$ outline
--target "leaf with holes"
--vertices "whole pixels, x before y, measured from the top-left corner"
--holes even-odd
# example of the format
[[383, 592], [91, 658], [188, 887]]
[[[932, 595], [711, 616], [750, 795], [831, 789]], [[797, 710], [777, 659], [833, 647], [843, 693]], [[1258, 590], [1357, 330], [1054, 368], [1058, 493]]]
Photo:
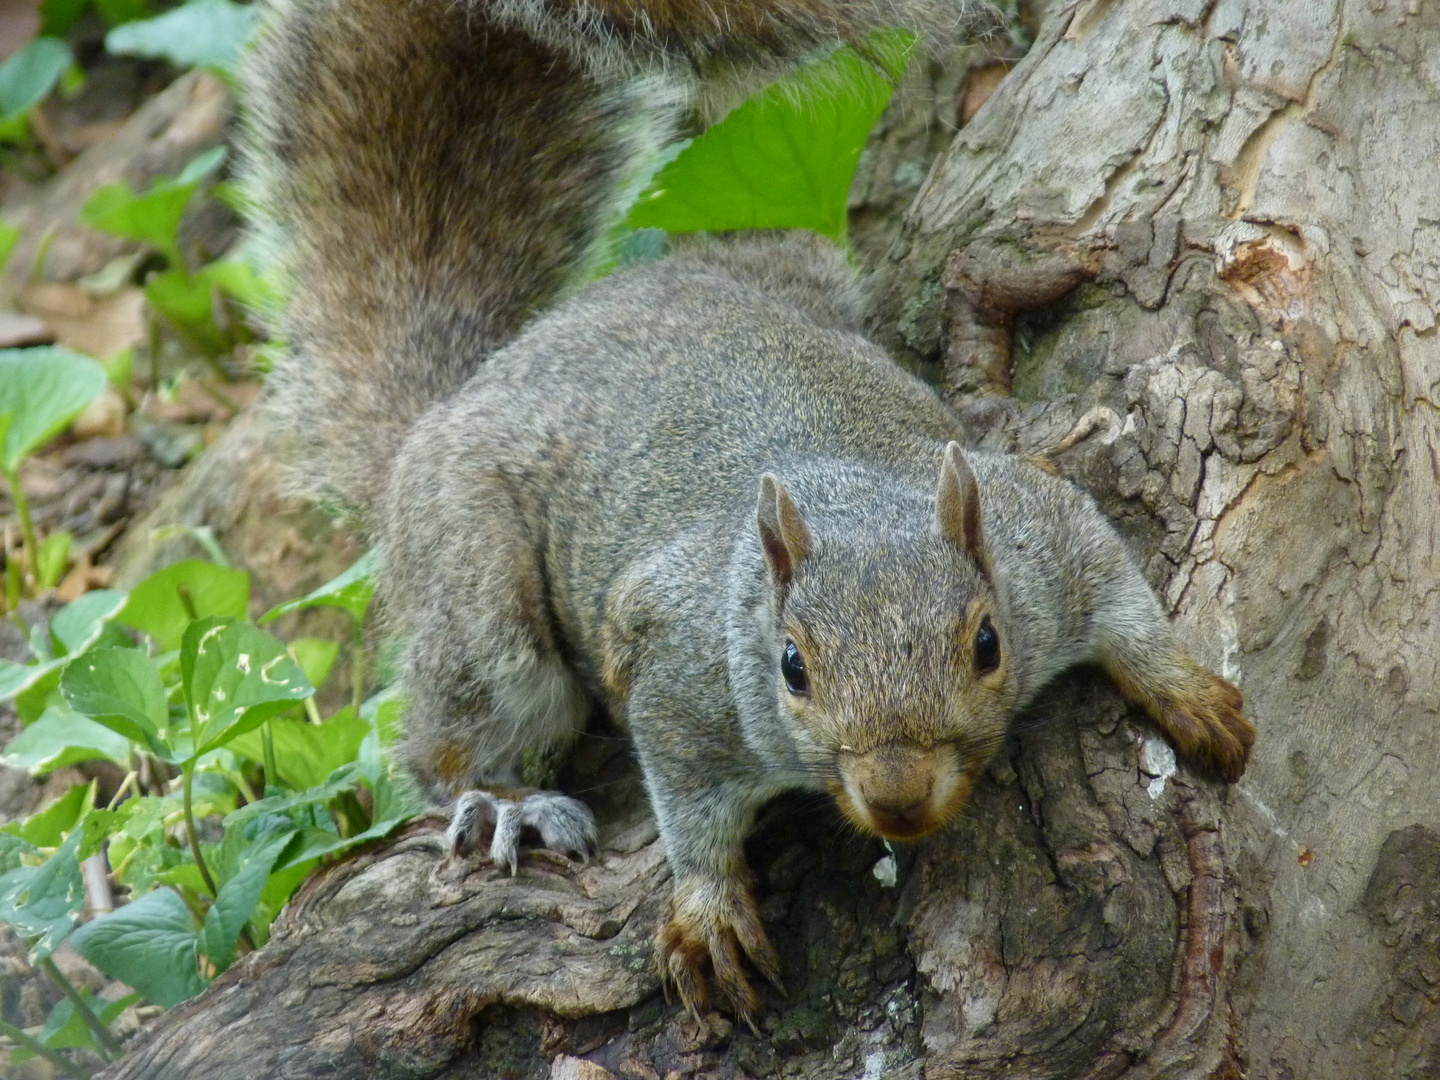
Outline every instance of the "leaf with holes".
[[254, 626], [226, 617], [197, 620], [186, 630], [181, 647], [182, 682], [190, 708], [193, 753], [198, 756], [225, 744], [231, 739], [253, 728], [314, 693], [311, 683], [278, 640]]

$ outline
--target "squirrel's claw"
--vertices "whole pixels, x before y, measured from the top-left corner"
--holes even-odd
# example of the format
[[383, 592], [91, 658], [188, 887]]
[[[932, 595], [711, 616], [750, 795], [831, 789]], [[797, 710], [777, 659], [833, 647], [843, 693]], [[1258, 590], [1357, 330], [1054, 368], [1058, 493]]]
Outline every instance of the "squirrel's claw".
[[743, 958], [747, 959], [765, 978], [783, 992], [779, 958], [764, 931], [754, 900], [747, 885], [691, 879], [677, 884], [674, 909], [657, 936], [657, 958], [664, 983], [675, 988], [682, 1005], [697, 1017], [710, 998], [706, 969], [707, 963], [723, 1001], [738, 1018], [755, 1030], [755, 1020], [762, 999], [751, 984]]
[[1162, 696], [1157, 721], [1185, 756], [1212, 770], [1227, 782], [1236, 783], [1243, 774], [1249, 752], [1256, 738], [1256, 729], [1243, 713], [1243, 696], [1240, 690], [1224, 678], [1195, 663], [1189, 662], [1189, 677], [1183, 686]]
[[463, 793], [457, 800], [447, 832], [451, 858], [462, 857], [478, 849], [487, 830], [491, 832], [490, 855], [497, 868], [513, 875], [518, 871], [520, 841], [524, 830], [530, 828], [538, 832], [544, 847], [587, 861], [598, 845], [595, 819], [587, 806], [578, 800], [556, 792], [532, 792], [518, 799], [506, 798], [486, 790], [471, 790]]

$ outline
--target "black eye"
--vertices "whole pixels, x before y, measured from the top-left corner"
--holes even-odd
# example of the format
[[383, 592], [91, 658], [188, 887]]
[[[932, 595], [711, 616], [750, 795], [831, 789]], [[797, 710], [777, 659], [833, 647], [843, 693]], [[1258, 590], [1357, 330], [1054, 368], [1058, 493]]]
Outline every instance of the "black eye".
[[999, 666], [1000, 656], [1000, 646], [998, 634], [994, 628], [988, 615], [983, 618], [976, 634], [974, 648], [976, 669], [979, 674], [986, 674], [992, 672]]
[[781, 657], [780, 668], [788, 690], [791, 694], [804, 695], [810, 691], [803, 658], [796, 644], [788, 639]]

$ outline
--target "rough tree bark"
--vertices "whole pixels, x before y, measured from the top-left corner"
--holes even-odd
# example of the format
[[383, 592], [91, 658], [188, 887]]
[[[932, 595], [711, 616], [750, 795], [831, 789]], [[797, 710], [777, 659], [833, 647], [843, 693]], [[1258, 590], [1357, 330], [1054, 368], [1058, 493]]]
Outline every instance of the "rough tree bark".
[[513, 881], [484, 869], [457, 883], [438, 877], [434, 835], [420, 823], [401, 841], [333, 868], [305, 886], [267, 948], [239, 963], [199, 999], [167, 1015], [108, 1076], [631, 1076], [1360, 1078], [1440, 1075], [1440, 781], [1437, 533], [1440, 529], [1440, 352], [1435, 325], [1440, 293], [1440, 9], [1392, 0], [1094, 0], [1054, 12], [1030, 52], [933, 167], [881, 271], [874, 326], [901, 358], [934, 368], [984, 444], [1053, 455], [1126, 529], [1195, 652], [1241, 684], [1262, 734], [1245, 781], [1230, 790], [1195, 777], [1098, 676], [1067, 677], [1031, 712], [954, 832], [895, 855], [841, 829], [828, 809], [782, 801], [751, 844], [772, 936], [783, 949], [790, 999], [774, 999], [757, 1036], [711, 1016], [696, 1024], [662, 1001], [648, 963], [650, 933], [667, 890], [664, 862], [616, 742], [590, 739], [577, 774], [605, 811], [605, 856], [582, 872], [536, 855]]

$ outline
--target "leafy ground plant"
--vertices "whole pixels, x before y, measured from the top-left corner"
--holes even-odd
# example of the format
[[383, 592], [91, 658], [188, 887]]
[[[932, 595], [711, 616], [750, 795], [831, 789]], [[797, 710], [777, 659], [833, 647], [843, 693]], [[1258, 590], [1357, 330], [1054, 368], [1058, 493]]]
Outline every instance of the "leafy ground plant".
[[[104, 807], [95, 803], [96, 784], [78, 785], [40, 815], [0, 828], [0, 918], [30, 943], [29, 962], [65, 988], [66, 995], [39, 1036], [0, 1025], [25, 1055], [42, 1053], [71, 1072], [80, 1067], [60, 1051], [80, 1046], [105, 1060], [117, 1049], [106, 1024], [125, 1005], [86, 997], [65, 983], [50, 956], [65, 941], [107, 975], [161, 1006], [171, 1006], [197, 993], [241, 953], [264, 943], [272, 920], [299, 883], [323, 859], [387, 833], [418, 806], [391, 776], [381, 748], [394, 733], [399, 701], [385, 695], [322, 720], [313, 698], [339, 647], [306, 639], [287, 645], [243, 618], [249, 599], [248, 574], [211, 563], [193, 560], [162, 569], [129, 593], [106, 589], [85, 594], [30, 634], [33, 657], [28, 664], [0, 663], [0, 698], [12, 699], [25, 727], [3, 754], [6, 764], [43, 774], [63, 765], [105, 757], [127, 770], [119, 789]], [[131, 900], [120, 909], [79, 926], [85, 902], [82, 862], [104, 852]], [[340, 603], [362, 622], [372, 590], [363, 567], [272, 616], [312, 606]]]
[[43, 546], [38, 540], [20, 481], [20, 464], [66, 427], [103, 391], [107, 381], [105, 369], [93, 359], [60, 347], [0, 350], [0, 470], [6, 478], [21, 524], [24, 547], [21, 562], [6, 562], [6, 609], [14, 612], [20, 597], [55, 586], [67, 566], [71, 541], [70, 534], [58, 531], [48, 536]]

